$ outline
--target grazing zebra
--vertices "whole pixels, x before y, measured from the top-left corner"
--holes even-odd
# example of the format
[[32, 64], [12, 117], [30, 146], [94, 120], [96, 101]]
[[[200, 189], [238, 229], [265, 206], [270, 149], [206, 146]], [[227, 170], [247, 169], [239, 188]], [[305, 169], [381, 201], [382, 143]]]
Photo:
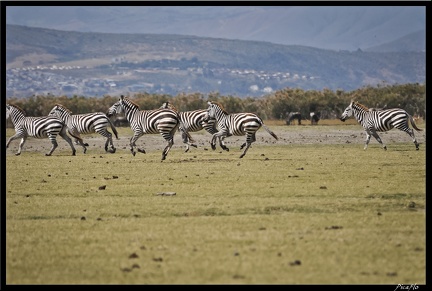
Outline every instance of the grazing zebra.
[[[167, 142], [168, 143], [162, 153], [162, 160], [166, 160], [165, 159], [174, 142], [174, 135], [180, 124], [180, 120], [177, 113], [170, 109], [140, 110], [138, 105], [122, 95], [118, 101], [110, 107], [107, 113], [108, 118], [109, 117], [124, 111], [126, 117], [129, 122], [130, 126], [134, 133], [130, 140], [130, 147], [131, 153], [135, 156], [136, 152], [135, 149], [136, 145], [135, 143], [139, 137], [145, 134], [155, 134], [160, 133]], [[138, 152], [145, 153], [145, 149], [137, 148]]]
[[412, 127], [418, 131], [423, 131], [417, 127], [411, 115], [408, 114], [405, 110], [397, 108], [392, 109], [372, 110], [357, 102], [351, 101], [350, 105], [345, 109], [340, 118], [341, 121], [345, 121], [349, 117], [353, 115], [359, 123], [363, 126], [367, 136], [364, 148], [366, 151], [372, 134], [381, 145], [385, 151], [387, 146], [382, 141], [377, 132], [384, 132], [396, 128], [407, 133], [412, 138], [417, 150], [419, 150], [419, 144], [416, 140], [413, 129], [409, 128], [408, 119], [411, 123]]
[[[186, 132], [196, 132], [204, 129], [212, 135], [218, 132], [216, 125], [216, 119], [210, 119], [207, 121], [203, 120], [207, 117], [207, 109], [200, 109], [191, 111], [179, 112], [177, 110], [174, 105], [169, 102], [164, 102], [161, 108], [168, 108], [178, 112], [180, 118], [186, 129]], [[194, 144], [190, 144], [188, 136], [183, 132], [182, 135], [183, 141], [186, 145], [186, 149], [185, 152], [188, 152], [189, 148], [189, 145], [196, 147], [198, 147]], [[219, 137], [219, 142], [222, 148], [225, 146], [223, 141], [221, 137]], [[181, 125], [179, 129], [181, 131]]]
[[[278, 138], [263, 122], [258, 116], [252, 113], [242, 113], [228, 114], [221, 105], [216, 102], [208, 101], [208, 114], [207, 119], [212, 118], [216, 119], [219, 131], [213, 135], [211, 142], [212, 149], [216, 150], [216, 144], [215, 142], [217, 137], [241, 136], [246, 135], [246, 143], [241, 145], [240, 149], [242, 149], [246, 146], [243, 152], [240, 156], [240, 159], [244, 157], [251, 144], [256, 141], [256, 133], [261, 126], [263, 126], [265, 130], [277, 140]], [[225, 146], [221, 146], [225, 150], [230, 150]]]
[[320, 120], [320, 113], [312, 112], [310, 112], [310, 117], [311, 125], [317, 125], [319, 120]]
[[[6, 104], [6, 120], [10, 117], [15, 129], [16, 134], [9, 138], [6, 145], [7, 149], [11, 141], [20, 138], [22, 139], [19, 145], [18, 152], [14, 155], [20, 155], [24, 144], [27, 138], [27, 137], [42, 138], [48, 137], [52, 144], [52, 149], [45, 155], [49, 157], [58, 146], [56, 139], [57, 135], [59, 135], [68, 142], [72, 149], [72, 155], [75, 155], [76, 151], [74, 147], [71, 139], [66, 132], [66, 125], [58, 118], [53, 116], [35, 117], [26, 117], [24, 110], [17, 106], [10, 104]], [[75, 138], [80, 139], [79, 137], [73, 136]]]
[[298, 125], [301, 125], [301, 119], [302, 117], [300, 112], [290, 112], [288, 115], [288, 117], [286, 121], [287, 126], [288, 125], [291, 125], [291, 121], [292, 123], [295, 119], [296, 121], [297, 119]]
[[[116, 149], [113, 144], [112, 135], [107, 129], [108, 125], [110, 126], [114, 133], [117, 139], [119, 139], [117, 131], [115, 127], [109, 118], [105, 114], [101, 112], [82, 114], [72, 115], [72, 112], [61, 104], [56, 104], [52, 109], [49, 114], [49, 116], [56, 116], [62, 120], [67, 126], [70, 134], [78, 137], [82, 134], [98, 133], [103, 136], [107, 139], [105, 145], [105, 151], [115, 153]], [[86, 150], [87, 143], [79, 142], [79, 140], [75, 138], [75, 141], [78, 141], [84, 149], [85, 154], [87, 149]], [[108, 150], [108, 145], [110, 145], [112, 149]]]

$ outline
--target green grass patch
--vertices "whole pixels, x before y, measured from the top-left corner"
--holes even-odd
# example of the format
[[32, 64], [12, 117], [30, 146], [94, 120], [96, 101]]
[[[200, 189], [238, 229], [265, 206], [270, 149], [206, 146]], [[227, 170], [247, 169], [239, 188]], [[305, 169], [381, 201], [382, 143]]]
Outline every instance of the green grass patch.
[[[206, 151], [201, 147], [185, 154], [180, 147], [172, 150], [166, 160], [161, 162], [159, 149], [134, 156], [124, 150], [114, 154], [106, 154], [97, 149], [72, 157], [67, 149], [61, 149], [49, 158], [38, 152], [25, 152], [20, 156], [6, 156], [6, 283], [12, 284], [320, 284], [425, 284], [426, 225], [425, 221], [426, 185], [425, 146], [418, 151], [409, 143], [391, 143], [391, 149], [384, 151], [376, 145], [365, 152], [359, 144], [254, 145], [243, 159], [238, 158], [240, 151], [233, 147], [230, 152]], [[155, 194], [168, 191], [177, 193], [173, 196], [160, 196]]]

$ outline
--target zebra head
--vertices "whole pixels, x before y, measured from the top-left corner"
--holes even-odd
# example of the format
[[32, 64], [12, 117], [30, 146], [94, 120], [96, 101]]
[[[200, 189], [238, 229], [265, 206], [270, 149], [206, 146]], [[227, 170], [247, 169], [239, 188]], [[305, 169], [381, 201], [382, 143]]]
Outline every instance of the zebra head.
[[209, 106], [207, 110], [206, 114], [203, 119], [203, 121], [207, 122], [211, 119], [215, 119], [216, 117], [216, 107], [217, 105], [211, 101], [208, 101], [207, 103]]
[[340, 118], [341, 121], [345, 122], [345, 120], [353, 115], [353, 108], [352, 110], [353, 101], [352, 101], [349, 106], [345, 109]]
[[123, 98], [112, 105], [108, 110], [106, 114], [109, 117], [116, 115], [124, 111], [123, 110], [122, 104]]
[[[62, 113], [68, 111], [68, 110], [65, 109], [67, 108], [60, 106], [62, 105], [56, 104], [49, 113], [48, 116], [52, 116], [61, 117]], [[71, 113], [69, 110], [69, 112], [68, 112], [70, 116]]]

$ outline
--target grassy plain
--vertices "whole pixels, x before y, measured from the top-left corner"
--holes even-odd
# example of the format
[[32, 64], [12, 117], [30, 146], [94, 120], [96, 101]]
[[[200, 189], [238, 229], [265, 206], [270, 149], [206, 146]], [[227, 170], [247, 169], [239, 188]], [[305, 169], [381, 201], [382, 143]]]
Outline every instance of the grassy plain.
[[[405, 133], [400, 133], [403, 142], [394, 142], [384, 135], [389, 150], [384, 151], [372, 140], [368, 151], [364, 151], [360, 125], [352, 128], [359, 131], [337, 143], [318, 142], [325, 136], [335, 139], [336, 133], [342, 135], [340, 127], [324, 126], [312, 129], [322, 133], [316, 143], [260, 142], [268, 134], [261, 130], [258, 140], [243, 159], [239, 159], [240, 149], [232, 143], [230, 152], [212, 151], [204, 145], [185, 154], [179, 140], [164, 162], [160, 161], [163, 145], [133, 157], [125, 146], [119, 146], [116, 154], [106, 154], [99, 148], [90, 148], [85, 156], [77, 146], [77, 156], [72, 156], [64, 141], [51, 157], [45, 157], [42, 151], [31, 151], [31, 141], [19, 157], [12, 154], [15, 149], [11, 146], [6, 157], [6, 284], [392, 284], [426, 284], [426, 147], [423, 143], [418, 152]], [[305, 135], [311, 127], [271, 126], [282, 137], [285, 130]], [[130, 129], [120, 129], [121, 135], [130, 137]], [[160, 196], [159, 192], [176, 192], [176, 196]], [[121, 138], [122, 145], [127, 145], [127, 138]], [[49, 141], [43, 141], [48, 150]]]

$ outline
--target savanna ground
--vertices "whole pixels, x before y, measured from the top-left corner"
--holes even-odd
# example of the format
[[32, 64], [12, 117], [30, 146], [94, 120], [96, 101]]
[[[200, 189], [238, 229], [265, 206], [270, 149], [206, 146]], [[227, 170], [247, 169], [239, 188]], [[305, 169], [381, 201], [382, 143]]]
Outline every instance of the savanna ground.
[[[231, 151], [212, 151], [208, 143], [210, 136], [206, 132], [192, 133], [200, 146], [185, 153], [179, 134], [166, 160], [161, 162], [161, 152], [165, 144], [159, 135], [144, 135], [136, 143], [146, 149], [147, 154], [138, 153], [134, 158], [129, 152], [128, 141], [132, 133], [129, 128], [118, 128], [120, 139], [114, 141], [118, 151], [114, 154], [104, 153], [103, 140], [99, 135], [83, 136], [90, 145], [86, 154], [76, 145], [77, 156], [70, 156], [70, 149], [64, 140], [59, 139], [59, 147], [50, 158], [43, 155], [51, 148], [48, 140], [28, 139], [21, 156], [14, 156], [19, 142], [15, 140], [6, 151], [6, 284], [391, 284], [426, 284], [426, 152], [425, 131], [415, 133], [421, 147], [418, 152], [406, 133], [395, 130], [380, 134], [388, 149], [384, 151], [372, 137], [368, 150], [362, 150], [365, 136], [361, 127], [352, 121], [342, 124], [299, 125], [283, 126], [278, 122], [269, 123], [270, 127], [280, 138], [277, 142], [261, 128], [256, 141], [242, 160], [238, 158], [243, 137], [230, 137], [225, 140]], [[176, 192], [174, 196], [156, 195], [163, 192]], [[13, 129], [8, 129], [6, 138], [13, 134]], [[424, 122], [419, 124], [425, 130]]]

